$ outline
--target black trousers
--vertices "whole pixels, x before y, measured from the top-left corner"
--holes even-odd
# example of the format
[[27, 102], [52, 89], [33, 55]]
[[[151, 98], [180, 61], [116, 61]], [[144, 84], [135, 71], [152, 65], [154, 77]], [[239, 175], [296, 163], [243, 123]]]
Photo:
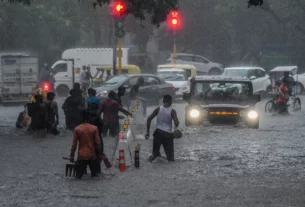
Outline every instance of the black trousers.
[[107, 136], [109, 130], [109, 132], [110, 136], [114, 137], [118, 136], [120, 129], [119, 122], [112, 124], [108, 124], [104, 123], [103, 130], [103, 136]]
[[68, 115], [65, 115], [66, 128], [70, 130], [74, 130], [75, 128], [76, 127], [81, 124], [81, 120], [80, 117], [76, 117]]
[[96, 161], [97, 160], [78, 160], [75, 165], [76, 169], [76, 179], [80, 179], [82, 178], [86, 171], [87, 166], [89, 165], [89, 166], [91, 173], [91, 177], [93, 177], [97, 176]]
[[161, 146], [163, 146], [166, 156], [168, 161], [174, 161], [174, 137], [172, 133], [170, 133], [163, 131], [159, 129], [156, 129], [153, 135], [154, 136], [153, 143], [153, 159], [154, 159], [161, 156], [160, 151]]

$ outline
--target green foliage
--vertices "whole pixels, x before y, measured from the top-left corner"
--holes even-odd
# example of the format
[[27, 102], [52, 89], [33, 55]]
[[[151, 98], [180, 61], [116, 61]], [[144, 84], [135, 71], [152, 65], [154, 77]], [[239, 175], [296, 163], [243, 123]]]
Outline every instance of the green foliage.
[[[137, 19], [143, 20], [145, 19], [147, 14], [151, 17], [151, 23], [158, 26], [163, 22], [165, 21], [169, 12], [173, 9], [177, 9], [178, 7], [178, 0], [157, 0], [159, 1], [151, 0], [124, 0], [124, 1], [127, 5], [127, 7], [126, 14], [130, 14], [134, 16]], [[95, 5], [97, 4], [101, 6], [102, 6], [107, 3], [109, 3], [109, 0], [96, 0]]]
[[79, 32], [80, 22], [81, 21], [80, 16], [75, 15], [78, 9], [78, 2], [71, 3], [70, 0], [51, 1], [45, 0], [40, 0], [39, 3], [33, 1], [30, 7], [22, 5], [13, 5], [0, 1], [0, 27], [3, 28], [0, 32], [1, 39], [0, 42], [0, 50], [2, 51], [14, 49], [22, 50], [23, 49], [27, 50], [30, 49], [38, 53], [41, 61], [50, 63], [59, 58], [64, 49], [75, 46], [76, 42], [78, 42], [80, 38]]
[[249, 0], [248, 3], [248, 7], [255, 6], [261, 6], [263, 4], [263, 0]]
[[[133, 15], [136, 19], [144, 20], [147, 14], [149, 15], [151, 19], [151, 23], [158, 26], [163, 22], [165, 21], [170, 10], [179, 8], [178, 7], [178, 0], [128, 0], [124, 0], [124, 1], [127, 5], [126, 15], [127, 14]], [[96, 0], [92, 3], [95, 8], [98, 4], [99, 6], [103, 6], [110, 3], [110, 0]], [[8, 0], [9, 3], [22, 3], [28, 5], [32, 4], [32, 0]]]
[[9, 3], [22, 3], [26, 5], [30, 5], [32, 1], [33, 0], [8, 0]]

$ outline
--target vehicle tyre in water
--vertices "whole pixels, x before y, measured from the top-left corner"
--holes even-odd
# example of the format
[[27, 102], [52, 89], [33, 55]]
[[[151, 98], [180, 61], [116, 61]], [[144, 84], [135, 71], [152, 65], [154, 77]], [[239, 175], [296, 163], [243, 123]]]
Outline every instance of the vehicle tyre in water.
[[265, 113], [274, 113], [275, 111], [275, 105], [273, 101], [271, 100], [267, 101], [267, 102], [265, 106]]

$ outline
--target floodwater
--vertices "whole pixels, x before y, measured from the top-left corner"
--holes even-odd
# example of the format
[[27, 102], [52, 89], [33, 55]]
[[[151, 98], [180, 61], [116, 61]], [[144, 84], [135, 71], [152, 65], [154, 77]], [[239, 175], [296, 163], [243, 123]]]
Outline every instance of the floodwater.
[[[128, 206], [265, 206], [304, 206], [305, 200], [304, 196], [305, 132], [304, 112], [293, 113], [289, 116], [278, 116], [263, 115], [264, 101], [256, 106], [261, 113], [259, 130], [250, 129], [242, 127], [205, 125], [200, 127], [184, 127], [184, 103], [177, 103], [173, 106], [178, 112], [184, 137], [175, 141], [175, 163], [169, 163], [161, 158], [156, 160], [152, 163], [146, 162], [152, 148], [152, 137], [148, 140], [144, 140], [144, 130], [137, 130], [136, 142], [141, 144], [140, 159], [140, 170], [130, 166], [125, 172], [120, 172], [117, 165], [110, 169], [103, 169], [103, 175], [98, 179], [91, 179], [89, 175], [80, 181], [64, 177], [66, 161], [60, 158], [69, 155], [72, 139], [72, 133], [63, 129], [64, 118], [61, 112], [61, 134], [57, 137], [51, 136], [45, 139], [34, 139], [23, 130], [14, 129], [15, 122], [22, 107], [0, 107], [0, 153], [1, 157], [0, 168], [0, 206]], [[116, 141], [112, 138], [104, 138], [106, 154], [110, 157], [113, 153]], [[155, 108], [149, 107], [149, 113]]]

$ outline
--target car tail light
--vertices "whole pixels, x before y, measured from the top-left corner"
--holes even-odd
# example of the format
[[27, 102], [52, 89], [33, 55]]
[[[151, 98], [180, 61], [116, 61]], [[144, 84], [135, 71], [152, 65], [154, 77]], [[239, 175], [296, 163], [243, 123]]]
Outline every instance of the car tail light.
[[174, 89], [175, 88], [172, 84], [170, 87], [170, 88]]
[[50, 84], [48, 83], [43, 83], [43, 90], [45, 91], [49, 91], [50, 89]]

